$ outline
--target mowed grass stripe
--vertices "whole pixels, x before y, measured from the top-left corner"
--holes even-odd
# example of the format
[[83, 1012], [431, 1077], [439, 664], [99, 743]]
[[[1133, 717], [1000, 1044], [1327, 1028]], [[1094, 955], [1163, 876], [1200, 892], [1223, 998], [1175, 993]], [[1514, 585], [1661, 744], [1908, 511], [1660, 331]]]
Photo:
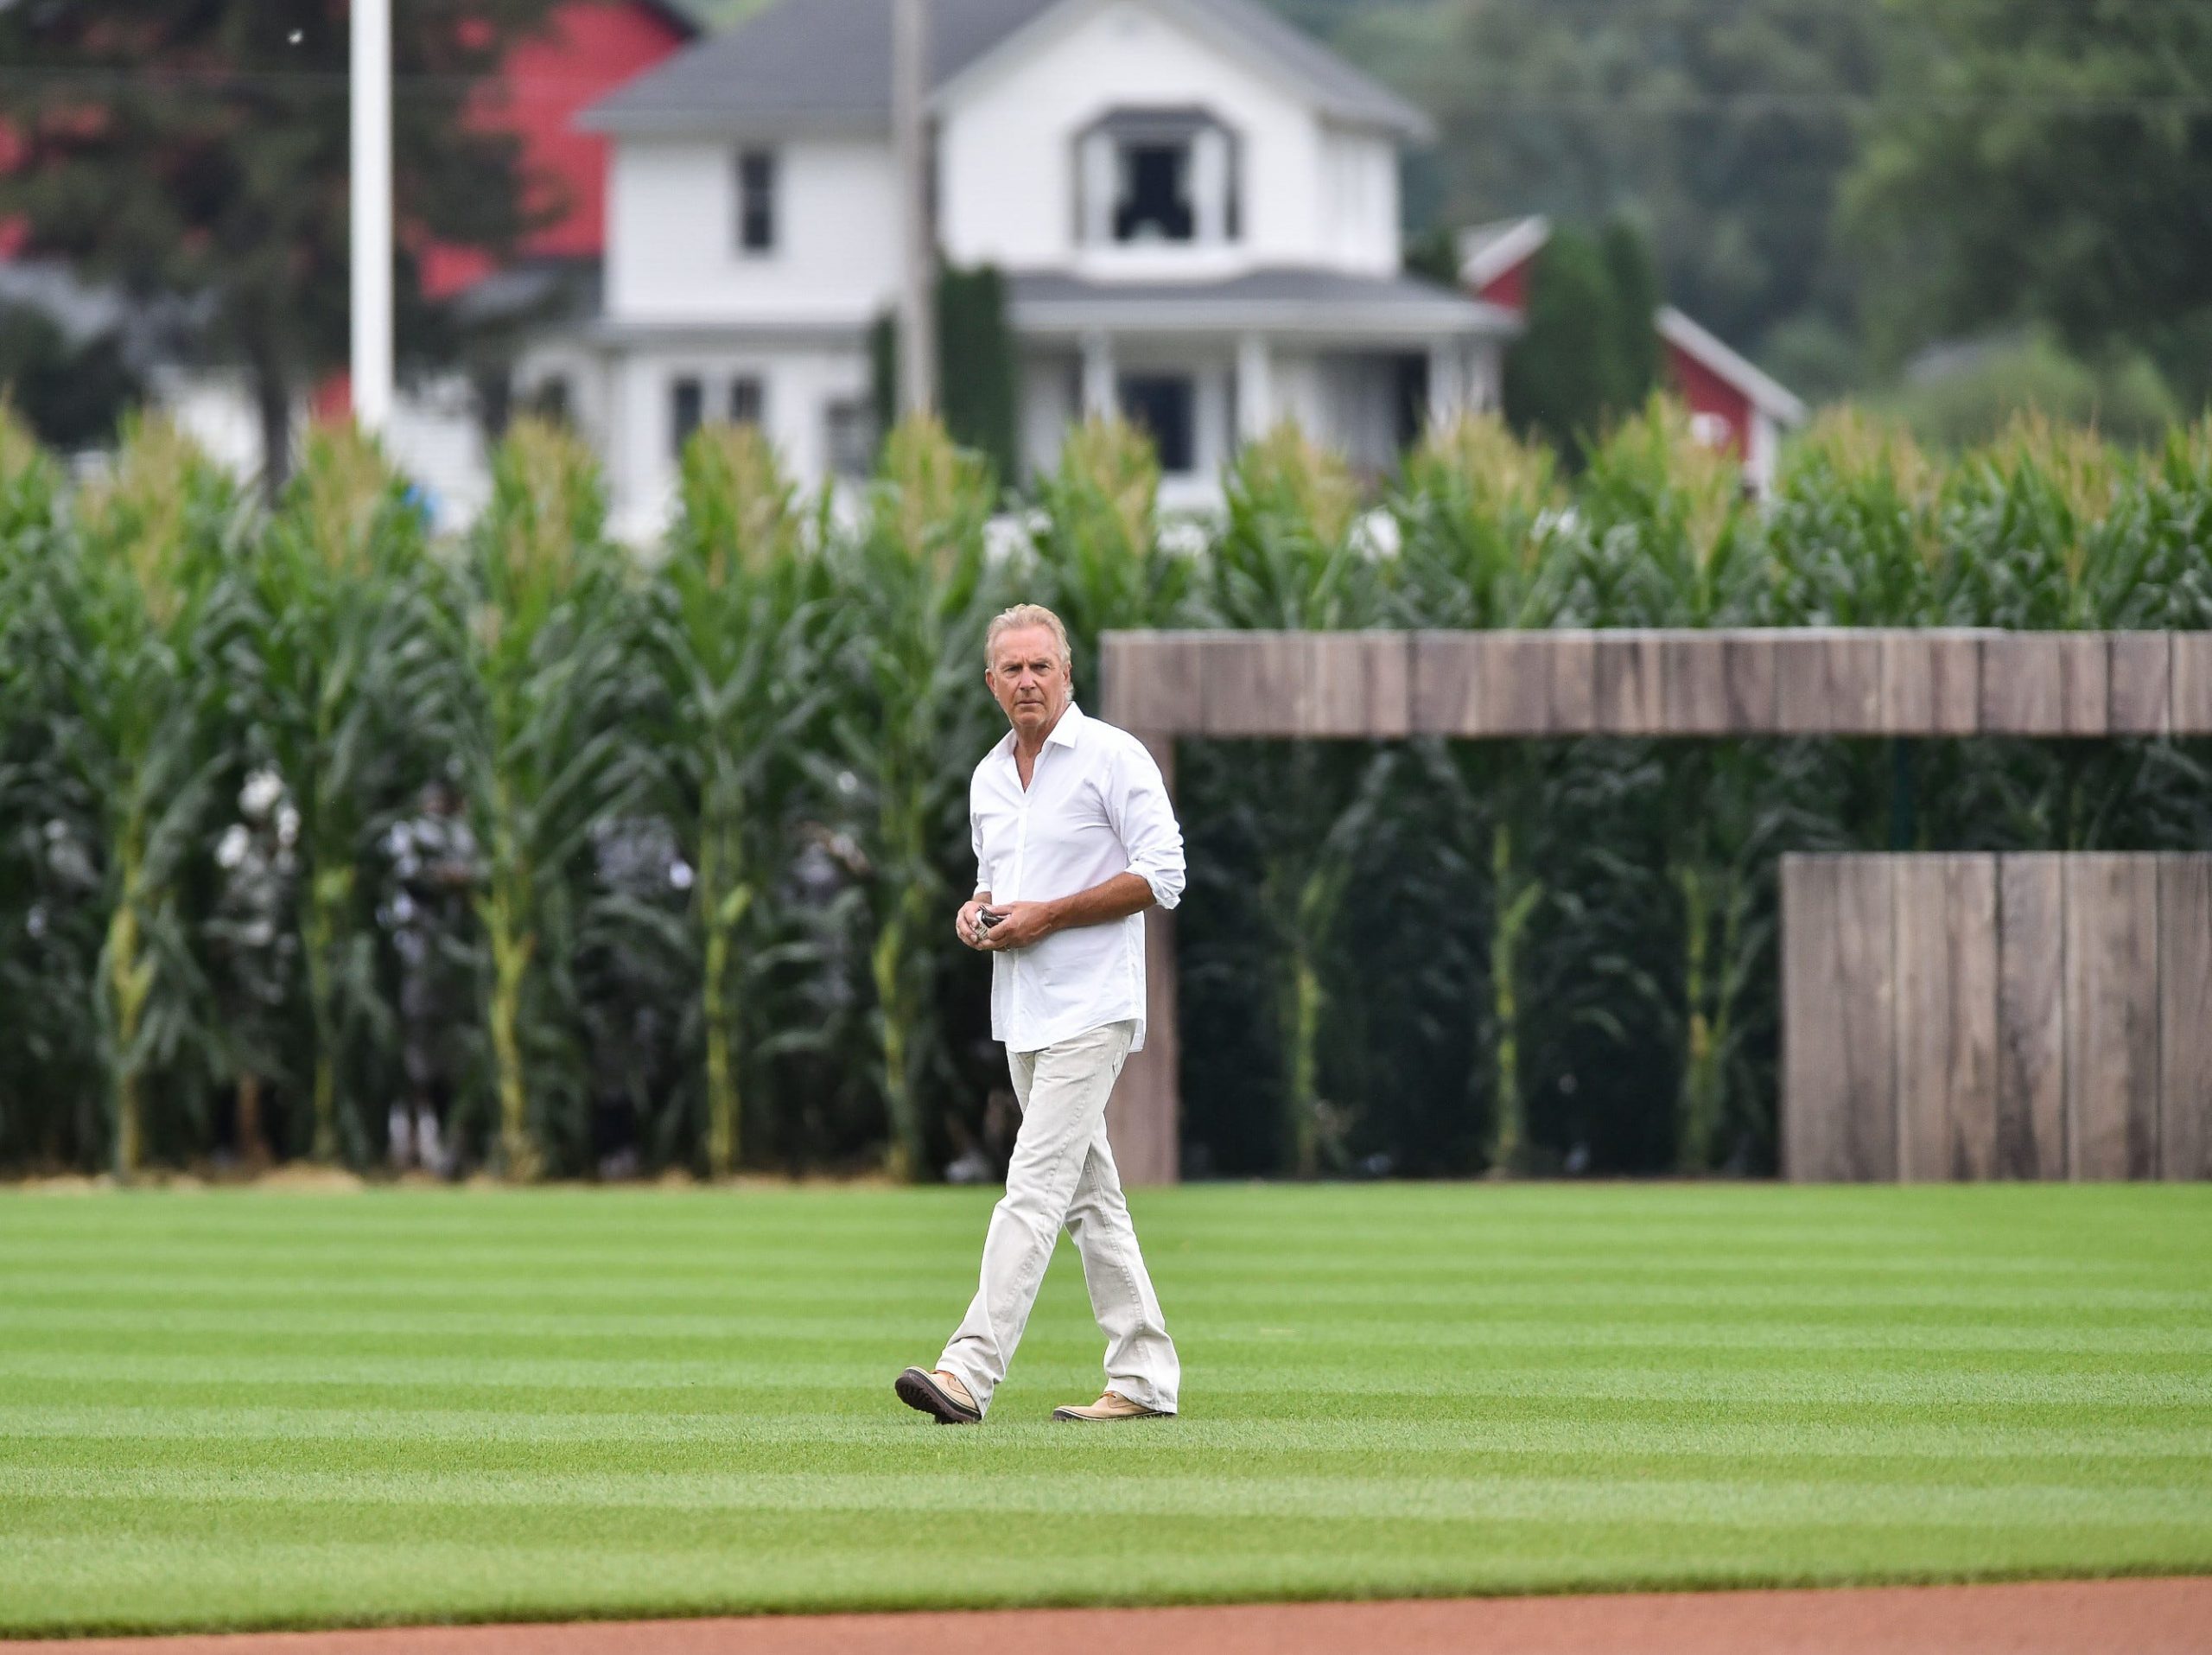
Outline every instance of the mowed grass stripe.
[[[156, 1615], [201, 1626], [230, 1624], [239, 1602], [266, 1599], [270, 1577], [298, 1583], [258, 1624], [270, 1626], [711, 1614], [738, 1601], [766, 1612], [804, 1612], [831, 1601], [849, 1610], [1446, 1595], [1463, 1591], [1468, 1556], [1482, 1556], [1489, 1589], [1507, 1593], [1851, 1584], [1876, 1573], [1899, 1582], [2186, 1572], [2196, 1554], [2154, 1533], [1999, 1531], [1986, 1535], [1902, 1525], [1879, 1537], [1843, 1523], [1727, 1531], [1724, 1548], [1708, 1526], [1646, 1522], [1535, 1531], [1519, 1522], [1469, 1524], [1297, 1518], [1244, 1521], [1163, 1516], [1139, 1526], [1024, 1516], [1035, 1550], [981, 1550], [949, 1569], [942, 1545], [917, 1544], [908, 1513], [838, 1513], [813, 1518], [779, 1513], [715, 1517], [647, 1544], [577, 1533], [564, 1544], [520, 1545], [492, 1533], [442, 1542], [392, 1533], [374, 1546], [384, 1568], [373, 1602], [361, 1597], [359, 1544], [280, 1542], [245, 1550], [231, 1531], [161, 1533], [88, 1561], [85, 1536], [63, 1536], [24, 1555], [41, 1582], [41, 1607], [17, 1618], [35, 1631], [132, 1626]], [[19, 1582], [0, 1577], [0, 1614], [29, 1599]], [[1049, 1574], [1035, 1567], [1039, 1553], [1058, 1560]]]
[[[1063, 1248], [1016, 1370], [984, 1429], [946, 1433], [898, 1410], [887, 1393], [896, 1366], [930, 1356], [969, 1291], [989, 1197], [977, 1191], [383, 1192], [349, 1199], [211, 1194], [0, 1201], [0, 1630], [46, 1632], [785, 1608], [1132, 1601], [2166, 1571], [2212, 1567], [2212, 1207], [2201, 1187], [1827, 1190], [1684, 1187], [1201, 1188], [1141, 1194], [1137, 1215], [1187, 1362], [1184, 1419], [1092, 1434], [1042, 1424], [1049, 1404], [1096, 1389], [1098, 1341]], [[963, 1546], [934, 1544], [930, 1513], [957, 1512]]]
[[[475, 1511], [497, 1509], [504, 1532], [525, 1533], [540, 1521], [558, 1528], [581, 1512], [683, 1515], [702, 1512], [893, 1512], [1145, 1518], [1163, 1515], [1266, 1518], [1288, 1511], [1328, 1511], [1346, 1518], [1609, 1524], [1636, 1519], [1729, 1526], [1803, 1520], [1808, 1479], [1643, 1477], [1628, 1483], [1593, 1468], [1585, 1476], [1489, 1474], [1479, 1479], [1253, 1474], [1236, 1480], [1004, 1472], [981, 1480], [822, 1470], [769, 1474], [550, 1472], [507, 1469], [495, 1474], [289, 1468], [280, 1480], [239, 1473], [73, 1467], [0, 1468], [0, 1499], [58, 1508], [129, 1508], [142, 1520], [260, 1522], [258, 1507], [277, 1507], [284, 1522], [364, 1520], [380, 1512], [422, 1532], [425, 1525], [464, 1528]], [[1823, 1522], [1975, 1529], [2058, 1525], [2167, 1529], [2180, 1536], [2212, 1520], [2212, 1486], [2148, 1478], [2134, 1488], [2021, 1480], [1975, 1486], [1831, 1476], [1817, 1480]]]
[[[1595, 1404], [1642, 1400], [1742, 1401], [1831, 1398], [1840, 1394], [1893, 1406], [1975, 1401], [2082, 1405], [2202, 1404], [2207, 1397], [2206, 1365], [2192, 1356], [2110, 1354], [2031, 1362], [2024, 1354], [1913, 1361], [1861, 1351], [1763, 1363], [1746, 1373], [1738, 1353], [1682, 1351], [1666, 1371], [1644, 1361], [1491, 1361], [1474, 1372], [1452, 1360], [1395, 1359], [1390, 1368], [1324, 1369], [1318, 1364], [1282, 1405], [1290, 1412], [1395, 1397], [1415, 1397], [1430, 1407], [1514, 1396], [1529, 1387]], [[327, 1380], [360, 1388], [493, 1385], [680, 1393], [716, 1385], [738, 1406], [754, 1385], [800, 1396], [848, 1388], [872, 1397], [887, 1391], [899, 1363], [874, 1340], [853, 1342], [847, 1354], [794, 1360], [774, 1352], [681, 1359], [403, 1356], [383, 1352], [323, 1355], [204, 1354], [12, 1351], [0, 1356], [0, 1379], [224, 1384], [247, 1391]], [[1185, 1412], [1203, 1418], [1203, 1397]]]
[[[1745, 1410], [1722, 1419], [1613, 1420], [1599, 1428], [1586, 1421], [1496, 1417], [1468, 1424], [1364, 1419], [1207, 1421], [1201, 1446], [1148, 1449], [1144, 1461], [1181, 1469], [1186, 1461], [1231, 1448], [1244, 1455], [1350, 1459], [1370, 1467], [1402, 1455], [1423, 1475], [1503, 1455], [1605, 1458], [1625, 1452], [1660, 1458], [1709, 1458], [1724, 1453], [1745, 1464], [1885, 1460], [1899, 1476], [1925, 1474], [1928, 1461], [2065, 1463], [2076, 1476], [2094, 1463], [2199, 1466], [2212, 1456], [2212, 1410], [2196, 1423], [2155, 1423], [2145, 1410], [2110, 1410], [2111, 1421], [2040, 1423], [2008, 1409], [1941, 1423], [1898, 1418], [1892, 1410], [1831, 1408], [1762, 1420]], [[173, 1442], [209, 1455], [294, 1447], [321, 1463], [365, 1454], [389, 1464], [397, 1448], [448, 1457], [455, 1446], [480, 1451], [555, 1447], [650, 1463], [662, 1452], [685, 1455], [685, 1463], [737, 1447], [804, 1448], [812, 1458], [873, 1463], [916, 1447], [903, 1422], [872, 1423], [851, 1418], [730, 1419], [709, 1416], [577, 1415], [413, 1405], [404, 1410], [299, 1407], [244, 1408], [166, 1397], [137, 1406], [0, 1407], [0, 1438], [12, 1439], [16, 1460], [29, 1462], [41, 1442], [128, 1441], [140, 1444], [146, 1463], [163, 1462]], [[1109, 1463], [1127, 1463], [1125, 1449], [1102, 1448]]]
[[[702, 1353], [767, 1343], [801, 1346], [877, 1335], [881, 1321], [852, 1315], [642, 1316], [302, 1309], [281, 1314], [164, 1308], [93, 1309], [71, 1305], [0, 1309], [0, 1346], [23, 1352], [102, 1352], [134, 1347], [151, 1334], [163, 1335], [172, 1352], [283, 1352], [308, 1340], [329, 1353], [421, 1353], [461, 1348], [495, 1355], [516, 1349], [589, 1354], [599, 1346], [652, 1347], [659, 1356], [688, 1360]], [[1413, 1328], [1363, 1317], [1362, 1341], [1370, 1351], [1412, 1353], [1442, 1350], [1472, 1357], [1513, 1351], [1758, 1353], [1853, 1352], [1974, 1355], [2000, 1353], [2212, 1356], [2212, 1327], [2174, 1327], [2171, 1319], [2139, 1312], [2058, 1328], [2024, 1314], [1968, 1323], [1932, 1314], [1885, 1318], [1872, 1311], [1779, 1321], [1770, 1316], [1715, 1310], [1697, 1327], [1648, 1309], [1563, 1339], [1557, 1321], [1477, 1316]], [[1240, 1364], [1258, 1359], [1293, 1334], [1249, 1327], [1215, 1331], [1206, 1343]]]

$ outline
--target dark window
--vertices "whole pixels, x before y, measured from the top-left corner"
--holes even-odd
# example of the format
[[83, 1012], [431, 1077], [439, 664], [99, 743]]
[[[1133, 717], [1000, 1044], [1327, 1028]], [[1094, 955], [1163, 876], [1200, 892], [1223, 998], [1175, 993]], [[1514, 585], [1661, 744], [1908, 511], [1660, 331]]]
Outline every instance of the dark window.
[[776, 245], [778, 165], [773, 151], [748, 150], [738, 156], [738, 241], [741, 251], [751, 255], [771, 252]]
[[1429, 360], [1426, 355], [1408, 354], [1397, 357], [1393, 366], [1394, 376], [1395, 438], [1401, 453], [1414, 446], [1427, 426], [1429, 417]]
[[830, 464], [835, 475], [853, 479], [865, 478], [872, 468], [876, 439], [875, 423], [871, 404], [864, 399], [832, 401], [825, 410]]
[[674, 380], [671, 388], [671, 451], [680, 457], [684, 444], [701, 424], [703, 415], [703, 395], [702, 383], [697, 378], [685, 377]]
[[1118, 388], [1123, 416], [1150, 435], [1157, 449], [1162, 472], [1171, 474], [1186, 474], [1195, 468], [1192, 380], [1186, 375], [1145, 375], [1123, 377]]
[[1195, 215], [1190, 194], [1191, 148], [1187, 143], [1128, 143], [1120, 151], [1121, 184], [1115, 213], [1114, 234], [1116, 241], [1191, 241], [1195, 232]]
[[569, 425], [573, 418], [570, 385], [566, 375], [554, 374], [539, 380], [524, 400], [527, 411], [538, 417], [557, 424]]
[[758, 426], [762, 423], [765, 411], [765, 392], [762, 381], [758, 377], [744, 376], [733, 379], [729, 390], [728, 417], [734, 424]]

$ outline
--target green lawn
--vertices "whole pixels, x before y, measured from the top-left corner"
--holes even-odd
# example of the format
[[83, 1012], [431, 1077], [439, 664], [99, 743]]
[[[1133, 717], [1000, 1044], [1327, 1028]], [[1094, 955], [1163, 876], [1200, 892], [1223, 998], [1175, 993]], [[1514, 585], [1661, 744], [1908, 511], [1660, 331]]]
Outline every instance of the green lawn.
[[1439, 1594], [2212, 1570], [2212, 1187], [1408, 1187], [1192, 1188], [1139, 1194], [1135, 1210], [1185, 1366], [1183, 1418], [1091, 1430], [1048, 1423], [1052, 1404], [1096, 1394], [1098, 1353], [1070, 1247], [1062, 1246], [1017, 1366], [982, 1429], [940, 1429], [894, 1402], [898, 1368], [931, 1358], [966, 1302], [990, 1194], [950, 1191], [0, 1194], [0, 1633], [797, 1609]]

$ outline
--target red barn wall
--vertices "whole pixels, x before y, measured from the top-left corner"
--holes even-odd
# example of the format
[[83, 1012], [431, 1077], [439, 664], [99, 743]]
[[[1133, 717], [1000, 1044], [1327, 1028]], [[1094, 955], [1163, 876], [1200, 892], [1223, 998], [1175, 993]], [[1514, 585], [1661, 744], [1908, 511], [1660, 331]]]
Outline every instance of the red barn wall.
[[1694, 415], [1707, 414], [1716, 416], [1726, 423], [1730, 435], [1729, 449], [1740, 458], [1748, 455], [1753, 408], [1748, 397], [1680, 347], [1669, 341], [1665, 347], [1667, 370], [1675, 389]]
[[[627, 0], [569, 0], [554, 10], [544, 30], [512, 48], [497, 86], [478, 100], [470, 118], [483, 128], [518, 132], [524, 140], [525, 169], [557, 180], [557, 190], [547, 199], [564, 205], [561, 218], [524, 242], [524, 251], [533, 257], [594, 258], [604, 246], [607, 139], [571, 125], [575, 112], [672, 54], [687, 41], [671, 19], [653, 8]], [[423, 279], [430, 297], [450, 296], [489, 274], [493, 262], [476, 251], [434, 245], [423, 253]]]
[[1530, 258], [1523, 258], [1494, 277], [1477, 292], [1476, 297], [1525, 315]]

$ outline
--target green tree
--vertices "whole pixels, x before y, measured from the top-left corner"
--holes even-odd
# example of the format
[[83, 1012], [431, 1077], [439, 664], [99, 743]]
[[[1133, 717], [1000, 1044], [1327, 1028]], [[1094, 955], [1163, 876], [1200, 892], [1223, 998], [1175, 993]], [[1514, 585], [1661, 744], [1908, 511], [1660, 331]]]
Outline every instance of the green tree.
[[0, 302], [0, 393], [8, 395], [40, 440], [66, 451], [92, 447], [112, 438], [123, 411], [139, 396], [140, 385], [124, 360], [119, 340], [112, 331], [78, 338], [33, 306]]
[[2035, 0], [1961, 0], [1919, 10], [1915, 51], [1898, 54], [1893, 103], [1877, 125], [1849, 185], [1847, 222], [1878, 260], [1877, 315], [1896, 350], [1928, 336], [2042, 320], [2079, 350], [2144, 346], [2193, 366], [2183, 388], [2195, 399], [2212, 390], [2204, 346], [2212, 340], [2212, 222], [2197, 207], [2212, 195], [2212, 10], [2165, 0], [2093, 0], [2062, 6]]
[[[938, 271], [933, 290], [938, 362], [938, 416], [953, 441], [988, 458], [1001, 485], [1011, 485], [1020, 475], [1017, 367], [1013, 339], [1007, 318], [1004, 277], [995, 267], [988, 264], [966, 269], [947, 265]], [[878, 317], [870, 330], [871, 398], [880, 432], [889, 433], [899, 420], [899, 328], [894, 314]]]
[[[26, 253], [56, 256], [138, 296], [181, 296], [207, 302], [207, 341], [245, 364], [255, 388], [273, 496], [289, 468], [291, 398], [316, 375], [343, 362], [347, 334], [348, 11], [334, 0], [283, 5], [270, 0], [111, 0], [99, 6], [32, 4], [0, 8], [0, 60], [9, 67], [1, 110], [17, 151], [0, 176], [0, 216], [23, 226]], [[470, 93], [517, 37], [543, 21], [550, 0], [423, 0], [396, 9], [393, 175], [403, 249], [431, 239], [505, 254], [530, 226], [518, 139], [465, 119]], [[420, 349], [441, 343], [407, 255], [398, 270], [403, 341]]]
[[1020, 476], [1015, 353], [1007, 316], [1004, 278], [995, 267], [985, 265], [971, 269], [947, 268], [939, 276], [937, 290], [938, 327], [942, 398], [945, 424], [956, 442], [988, 455], [1000, 480], [1009, 484]]
[[1505, 412], [1517, 429], [1546, 440], [1573, 461], [1614, 422], [1640, 407], [1653, 388], [1660, 358], [1652, 318], [1656, 303], [1656, 284], [1647, 250], [1634, 228], [1616, 220], [1595, 239], [1569, 226], [1558, 227], [1536, 257], [1530, 272], [1526, 330], [1507, 352], [1503, 387]]
[[1630, 207], [1656, 232], [1656, 260], [1665, 291], [1739, 347], [1760, 353], [1771, 329], [1794, 317], [1845, 326], [1854, 321], [1854, 270], [1837, 244], [1833, 220], [1839, 189], [1859, 153], [1860, 109], [1884, 85], [1889, 42], [1909, 29], [1909, 12], [1829, 0], [1274, 0], [1276, 6], [1321, 28], [1336, 46], [1436, 115], [1440, 142], [1409, 167], [1408, 203], [1411, 224], [1466, 225], [1537, 211], [1564, 222], [1596, 222]]

